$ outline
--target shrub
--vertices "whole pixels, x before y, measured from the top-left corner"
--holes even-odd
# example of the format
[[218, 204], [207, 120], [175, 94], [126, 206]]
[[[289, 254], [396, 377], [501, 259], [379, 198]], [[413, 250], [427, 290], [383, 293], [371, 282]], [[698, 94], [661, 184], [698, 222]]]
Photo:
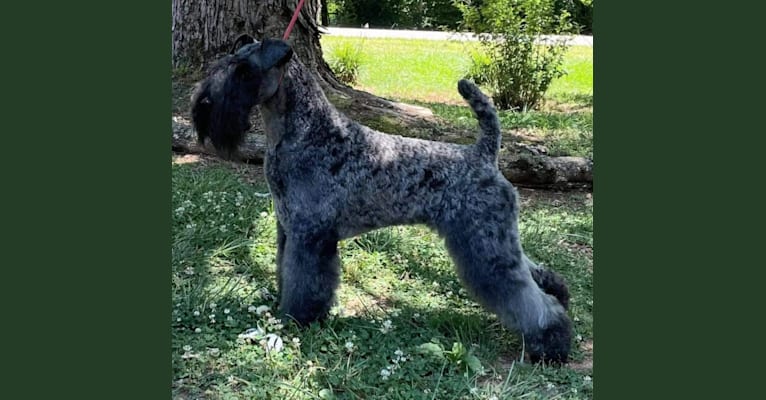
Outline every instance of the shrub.
[[545, 33], [563, 34], [573, 29], [569, 19], [569, 14], [565, 11], [556, 17], [554, 10], [554, 0], [485, 0], [481, 5], [472, 5], [464, 0], [459, 4], [464, 15], [464, 24], [479, 36], [484, 50], [490, 62], [481, 57], [473, 57], [474, 62], [468, 75], [470, 79], [480, 77], [491, 93], [496, 106], [502, 109], [532, 109], [538, 106], [553, 79], [564, 75], [563, 58], [567, 48], [564, 42], [551, 40], [539, 42], [541, 35]]
[[568, 12], [570, 15], [573, 23], [577, 26], [577, 30], [581, 33], [592, 33], [593, 4], [593, 0], [555, 0], [555, 8], [557, 15], [564, 11]]
[[361, 45], [349, 42], [343, 42], [331, 48], [328, 55], [328, 63], [333, 72], [340, 81], [347, 84], [355, 84], [357, 79], [359, 68], [362, 63], [362, 50]]
[[491, 81], [490, 74], [493, 62], [492, 58], [485, 52], [481, 51], [472, 51], [470, 55], [471, 61], [467, 74], [467, 78], [474, 81], [476, 84], [483, 85], [488, 85]]

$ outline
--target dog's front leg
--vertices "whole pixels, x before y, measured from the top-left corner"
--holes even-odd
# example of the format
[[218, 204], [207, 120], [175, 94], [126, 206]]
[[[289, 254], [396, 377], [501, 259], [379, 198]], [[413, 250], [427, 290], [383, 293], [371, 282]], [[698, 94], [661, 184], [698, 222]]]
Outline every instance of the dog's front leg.
[[306, 235], [292, 235], [287, 231], [284, 240], [284, 250], [278, 254], [278, 279], [280, 287], [280, 311], [289, 318], [294, 320], [302, 326], [325, 317], [332, 305], [335, 291], [339, 283], [340, 267], [340, 261], [337, 249], [337, 240], [335, 235], [325, 233]]
[[276, 226], [277, 240], [276, 263], [277, 287], [279, 293], [278, 298], [281, 298], [282, 288], [283, 288], [282, 275], [282, 264], [284, 256], [286, 237], [284, 230], [281, 223], [278, 220]]

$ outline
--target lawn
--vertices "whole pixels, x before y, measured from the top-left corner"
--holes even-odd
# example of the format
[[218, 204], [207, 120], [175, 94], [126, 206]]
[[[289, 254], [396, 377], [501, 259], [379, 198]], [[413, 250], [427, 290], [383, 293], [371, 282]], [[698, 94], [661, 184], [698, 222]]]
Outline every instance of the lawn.
[[[348, 45], [357, 46], [362, 54], [358, 80], [354, 87], [386, 98], [426, 106], [443, 119], [445, 123], [463, 129], [472, 129], [474, 120], [456, 89], [457, 81], [465, 76], [470, 64], [470, 54], [478, 49], [479, 44], [472, 42], [391, 39], [373, 39], [323, 36], [322, 43], [325, 59], [332, 57], [334, 47]], [[564, 60], [565, 76], [554, 81], [546, 94], [544, 103], [540, 109], [526, 113], [500, 112], [501, 126], [509, 133], [521, 134], [537, 139], [548, 147], [549, 154], [592, 157], [593, 129], [593, 60], [592, 47], [582, 46], [571, 46]]]
[[[275, 217], [260, 167], [226, 162], [214, 158], [173, 155], [172, 167], [172, 392], [175, 399], [592, 399], [593, 293], [593, 199], [590, 193], [577, 191], [561, 193], [520, 189], [521, 206], [519, 226], [524, 247], [530, 257], [556, 270], [568, 280], [572, 296], [569, 312], [576, 330], [571, 363], [561, 368], [524, 362], [520, 337], [502, 328], [495, 317], [474, 303], [458, 282], [440, 237], [422, 226], [387, 228], [339, 243], [344, 272], [336, 306], [327, 321], [302, 330], [275, 317]], [[367, 52], [377, 63], [366, 62], [358, 85], [378, 95], [442, 107], [446, 122], [475, 130], [475, 121], [453, 89], [467, 58], [463, 43], [367, 40], [364, 48], [387, 48], [390, 53]], [[554, 83], [547, 108], [527, 115], [503, 115], [504, 128], [520, 127], [535, 132], [593, 129], [577, 112], [592, 114], [592, 88], [583, 82], [592, 81], [592, 53], [577, 47], [567, 57], [568, 68], [579, 72]], [[413, 67], [414, 62], [396, 63], [407, 56], [413, 60], [428, 60], [429, 67]], [[579, 144], [561, 146], [567, 150], [581, 146], [587, 153], [592, 147]], [[551, 145], [560, 138], [538, 134]]]

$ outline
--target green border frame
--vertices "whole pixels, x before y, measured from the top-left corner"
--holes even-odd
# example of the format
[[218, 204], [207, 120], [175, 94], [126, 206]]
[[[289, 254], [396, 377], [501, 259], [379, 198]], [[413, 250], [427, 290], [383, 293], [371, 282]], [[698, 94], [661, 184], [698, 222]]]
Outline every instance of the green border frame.
[[[757, 250], [761, 233], [747, 233], [742, 226], [755, 223], [753, 211], [763, 207], [752, 193], [738, 193], [762, 182], [761, 126], [746, 127], [745, 118], [755, 116], [762, 101], [743, 98], [742, 89], [754, 91], [756, 99], [763, 66], [752, 57], [763, 44], [748, 42], [764, 36], [758, 32], [763, 16], [748, 4], [731, 3], [721, 8], [697, 2], [601, 2], [594, 16], [595, 98], [594, 242], [599, 249], [595, 252], [594, 347], [594, 399], [715, 398], [741, 398], [759, 380], [758, 373], [763, 367], [747, 368], [747, 359], [757, 363], [762, 357], [753, 344], [762, 342], [759, 332], [748, 325], [759, 312], [761, 262], [748, 262], [747, 248]], [[755, 311], [742, 307], [753, 304]]]
[[9, 3], [4, 12], [4, 89], [5, 98], [3, 159], [4, 207], [4, 249], [2, 296], [6, 312], [4, 323], [5, 364], [12, 369], [4, 381], [17, 398], [63, 398], [65, 394], [80, 398], [167, 398], [170, 394], [170, 210], [171, 2], [110, 3], [98, 2], [54, 3]]

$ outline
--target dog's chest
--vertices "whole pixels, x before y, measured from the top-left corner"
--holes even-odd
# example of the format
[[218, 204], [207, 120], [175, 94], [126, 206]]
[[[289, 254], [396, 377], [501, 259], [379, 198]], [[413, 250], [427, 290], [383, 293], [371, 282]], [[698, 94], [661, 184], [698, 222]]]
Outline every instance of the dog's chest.
[[282, 173], [280, 173], [280, 160], [276, 155], [276, 151], [268, 150], [264, 159], [264, 173], [272, 196], [276, 198], [283, 196], [286, 190], [286, 182]]

